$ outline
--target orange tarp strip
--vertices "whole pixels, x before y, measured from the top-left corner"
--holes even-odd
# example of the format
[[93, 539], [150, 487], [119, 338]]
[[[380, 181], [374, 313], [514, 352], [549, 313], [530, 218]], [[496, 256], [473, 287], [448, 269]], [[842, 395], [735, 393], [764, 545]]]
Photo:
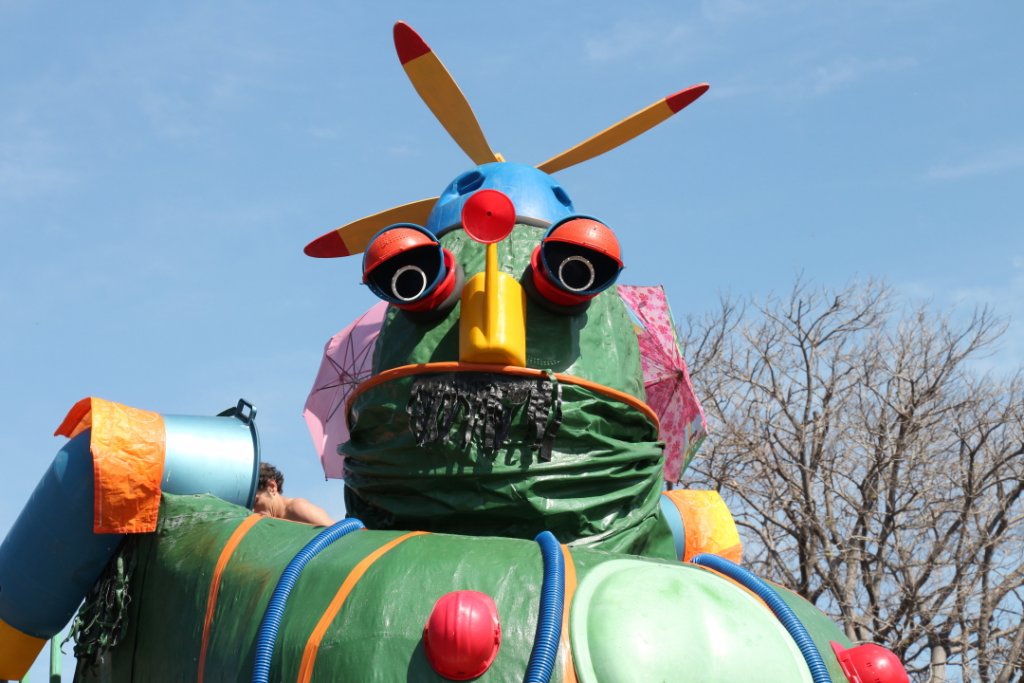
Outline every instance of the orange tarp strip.
[[209, 638], [213, 619], [216, 609], [223, 573], [228, 562], [242, 540], [251, 528], [265, 516], [254, 513], [242, 521], [229, 538], [222, 550], [217, 561], [211, 580], [203, 627], [196, 682], [203, 683], [206, 658], [207, 658]]
[[159, 414], [92, 397], [76, 402], [54, 434], [72, 438], [91, 427], [90, 449], [93, 457], [94, 489], [94, 514], [93, 527], [95, 533], [144, 533], [156, 530], [165, 455], [165, 431], [163, 417]]
[[[349, 410], [356, 398], [367, 390], [382, 383], [407, 376], [451, 372], [482, 372], [530, 377], [546, 377], [547, 373], [541, 370], [525, 367], [444, 361], [406, 365], [386, 370], [373, 376], [356, 386], [347, 399], [345, 409]], [[579, 377], [562, 373], [553, 373], [554, 377], [562, 383], [577, 385], [629, 405], [644, 414], [657, 430], [661, 427], [656, 413], [649, 405], [634, 396], [610, 387]]]
[[306, 643], [301, 660], [297, 683], [310, 683], [320, 644], [327, 630], [342, 607], [354, 587], [373, 563], [396, 546], [412, 537], [429, 533], [422, 531], [414, 531], [403, 535], [385, 544], [365, 557], [351, 570], [318, 622]]
[[564, 583], [563, 616], [560, 643], [560, 653], [563, 658], [563, 674], [562, 679], [563, 683], [577, 683], [578, 679], [576, 675], [569, 636], [569, 619], [571, 605], [577, 585], [577, 579], [575, 567], [568, 545], [562, 544], [561, 549], [565, 562]]

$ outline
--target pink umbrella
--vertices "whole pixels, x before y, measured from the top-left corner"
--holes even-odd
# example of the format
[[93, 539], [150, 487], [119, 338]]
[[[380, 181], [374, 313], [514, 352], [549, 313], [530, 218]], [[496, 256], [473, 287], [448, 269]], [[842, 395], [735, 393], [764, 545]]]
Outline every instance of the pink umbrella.
[[661, 424], [660, 437], [666, 444], [665, 480], [676, 483], [708, 434], [704, 411], [694, 393], [687, 367], [679, 348], [678, 340], [665, 294], [662, 286], [646, 287], [619, 285], [616, 290], [641, 325], [637, 331], [648, 403], [658, 416]]
[[348, 326], [332, 337], [326, 345], [320, 368], [304, 407], [304, 417], [327, 478], [343, 478], [343, 457], [337, 453], [337, 446], [350, 440], [345, 404], [347, 399], [355, 387], [372, 374], [373, 349], [386, 313], [387, 303], [382, 301], [374, 306]]

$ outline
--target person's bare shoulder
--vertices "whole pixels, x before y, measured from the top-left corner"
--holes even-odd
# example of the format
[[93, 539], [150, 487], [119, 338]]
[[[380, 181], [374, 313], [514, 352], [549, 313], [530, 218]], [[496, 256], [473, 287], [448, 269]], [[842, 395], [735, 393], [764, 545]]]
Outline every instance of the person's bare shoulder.
[[335, 522], [324, 509], [305, 499], [301, 498], [292, 498], [286, 509], [286, 518], [295, 521], [307, 523], [319, 526], [330, 526]]

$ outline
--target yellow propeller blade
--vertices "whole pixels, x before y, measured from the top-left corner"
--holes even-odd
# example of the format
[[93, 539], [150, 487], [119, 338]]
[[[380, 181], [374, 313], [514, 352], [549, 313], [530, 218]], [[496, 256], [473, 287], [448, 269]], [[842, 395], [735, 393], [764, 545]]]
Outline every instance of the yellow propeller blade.
[[396, 22], [394, 29], [394, 41], [400, 62], [417, 92], [452, 138], [474, 162], [479, 165], [502, 160], [491, 149], [477, 120], [468, 102], [451, 75], [436, 55], [415, 30], [403, 22]]
[[434, 197], [402, 205], [362, 218], [335, 229], [319, 237], [306, 245], [303, 252], [309, 256], [323, 258], [342, 257], [362, 253], [373, 236], [382, 229], [397, 223], [412, 223], [421, 226], [425, 224], [430, 212], [438, 198]]
[[709, 84], [703, 83], [685, 89], [667, 97], [624, 119], [586, 140], [537, 166], [538, 169], [546, 173], [553, 173], [575, 165], [616, 148], [666, 120], [693, 102], [708, 90]]

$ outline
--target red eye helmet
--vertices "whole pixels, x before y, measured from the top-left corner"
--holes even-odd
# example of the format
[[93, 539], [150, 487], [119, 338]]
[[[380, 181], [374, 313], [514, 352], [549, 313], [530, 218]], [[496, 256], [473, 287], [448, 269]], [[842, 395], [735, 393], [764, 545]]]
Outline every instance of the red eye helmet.
[[574, 307], [585, 303], [614, 283], [623, 267], [619, 242], [610, 228], [593, 217], [576, 215], [562, 220], [550, 228], [532, 255], [531, 264], [534, 289], [549, 302], [562, 307]]
[[423, 228], [413, 224], [397, 224], [383, 229], [372, 239], [363, 255], [363, 281], [376, 296], [404, 310], [418, 312], [433, 310], [449, 299], [456, 289], [457, 271], [454, 258], [450, 252], [442, 248], [436, 237]]

